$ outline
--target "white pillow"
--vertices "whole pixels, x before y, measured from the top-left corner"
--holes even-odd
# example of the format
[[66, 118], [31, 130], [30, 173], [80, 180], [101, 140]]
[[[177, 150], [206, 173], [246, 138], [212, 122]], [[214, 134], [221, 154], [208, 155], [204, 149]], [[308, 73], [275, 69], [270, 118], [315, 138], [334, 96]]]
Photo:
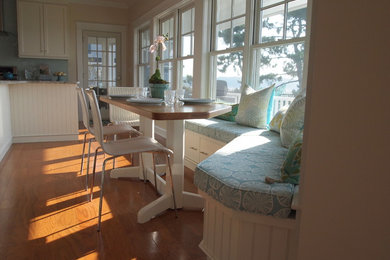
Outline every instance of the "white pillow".
[[290, 105], [286, 112], [281, 125], [280, 130], [280, 134], [281, 142], [283, 146], [288, 148], [293, 141], [295, 137], [302, 130], [304, 125], [304, 120], [305, 104], [306, 96], [297, 96]]
[[289, 106], [288, 105], [283, 107], [274, 115], [274, 116], [270, 122], [269, 125], [269, 130], [276, 131], [274, 132], [280, 133], [280, 129], [281, 127], [282, 121], [286, 113]]
[[256, 91], [248, 85], [245, 85], [241, 98], [237, 114], [235, 119], [238, 124], [259, 128], [266, 128], [267, 124], [267, 111], [270, 99], [274, 88], [274, 84], [270, 86], [270, 87]]

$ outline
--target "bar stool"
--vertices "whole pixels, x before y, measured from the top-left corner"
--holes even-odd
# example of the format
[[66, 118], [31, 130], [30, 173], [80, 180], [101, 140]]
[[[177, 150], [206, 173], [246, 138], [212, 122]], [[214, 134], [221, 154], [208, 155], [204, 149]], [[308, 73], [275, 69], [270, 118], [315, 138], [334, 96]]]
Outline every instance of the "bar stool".
[[[84, 133], [83, 144], [83, 148], [81, 162], [80, 174], [83, 174], [85, 154], [86, 137], [88, 133], [92, 134], [94, 137], [95, 133], [94, 127], [90, 123], [90, 119], [88, 110], [88, 104], [85, 96], [84, 89], [77, 86], [76, 88], [81, 105], [82, 112], [82, 116], [84, 127], [88, 130]], [[119, 134], [133, 134], [140, 135], [141, 133], [129, 125], [125, 124], [121, 125], [111, 125], [103, 127], [103, 135], [106, 137], [111, 136], [115, 136]], [[86, 190], [88, 189], [88, 185], [89, 163], [91, 143], [95, 138], [89, 138], [88, 153], [87, 167], [86, 180]]]
[[[166, 157], [170, 177], [172, 180], [172, 172], [170, 158], [173, 154], [173, 152], [159, 143], [153, 138], [141, 136], [129, 139], [124, 139], [104, 142], [102, 121], [95, 92], [92, 90], [86, 90], [85, 93], [90, 103], [95, 133], [95, 137], [102, 149], [107, 154], [112, 156], [105, 159], [103, 163], [101, 181], [99, 206], [98, 225], [98, 231], [100, 231], [101, 225], [102, 202], [103, 196], [104, 178], [106, 162], [120, 156], [133, 153], [163, 153]], [[176, 217], [177, 217], [175, 193], [173, 185], [173, 181], [171, 181], [171, 190], [173, 199], [173, 203]], [[92, 186], [91, 187], [91, 199], [92, 197], [96, 164], [96, 152], [95, 154], [94, 161]]]

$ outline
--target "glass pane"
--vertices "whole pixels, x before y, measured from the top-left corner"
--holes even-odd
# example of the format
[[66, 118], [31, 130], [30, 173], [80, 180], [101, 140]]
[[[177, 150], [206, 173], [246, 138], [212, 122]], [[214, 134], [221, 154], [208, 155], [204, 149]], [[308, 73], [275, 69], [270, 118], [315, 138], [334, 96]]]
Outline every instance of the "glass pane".
[[116, 38], [109, 38], [107, 39], [108, 43], [108, 51], [115, 51], [116, 49]]
[[148, 47], [150, 44], [149, 34], [149, 30], [144, 30], [146, 31], [142, 31], [141, 34], [141, 47]]
[[182, 72], [181, 70], [182, 79], [181, 86], [183, 90], [184, 88], [184, 96], [187, 97], [192, 97], [193, 79], [193, 59], [185, 59], [187, 60], [183, 60], [181, 66], [180, 65]]
[[243, 56], [243, 52], [233, 52], [233, 53], [217, 55], [216, 60], [217, 64], [216, 87], [216, 97], [217, 101], [221, 102], [230, 103], [238, 103], [240, 99], [241, 91], [242, 74]]
[[98, 87], [101, 88], [107, 88], [107, 84], [108, 86], [107, 81], [99, 81], [98, 83]]
[[88, 81], [88, 87], [90, 88], [97, 87], [97, 81]]
[[181, 41], [182, 46], [181, 47], [181, 55], [182, 57], [190, 55], [193, 55], [193, 34], [189, 34], [189, 35], [182, 36]]
[[142, 49], [141, 59], [141, 63], [146, 64], [144, 63], [149, 63], [149, 48], [146, 48]]
[[219, 22], [231, 18], [231, 12], [232, 0], [217, 0], [216, 5], [216, 21]]
[[96, 65], [97, 61], [97, 52], [94, 52], [92, 51], [88, 53], [88, 65]]
[[240, 47], [244, 46], [245, 34], [245, 17], [243, 17], [233, 20], [233, 42], [233, 46], [231, 47]]
[[216, 26], [216, 44], [215, 49], [218, 50], [223, 50], [229, 48], [230, 48], [231, 36], [231, 22], [225, 22], [227, 23], [223, 23]]
[[112, 52], [114, 53], [111, 53], [112, 59], [112, 63], [110, 63], [114, 66], [116, 66], [117, 65], [116, 60], [116, 52]]
[[181, 34], [185, 34], [191, 32], [193, 30], [192, 21], [192, 12], [193, 8], [182, 13], [181, 24]]
[[96, 51], [97, 47], [97, 41], [96, 37], [88, 37], [88, 51], [92, 51], [90, 50]]
[[284, 0], [262, 0], [261, 3], [262, 1], [262, 5], [260, 6], [264, 7], [278, 3]]
[[[259, 77], [258, 80], [259, 84], [258, 88], [264, 88], [274, 83], [276, 84], [275, 97], [279, 97], [278, 100], [282, 100], [281, 104], [284, 102], [289, 102], [296, 96], [302, 86], [303, 76], [304, 50], [304, 43], [294, 43], [296, 44], [283, 45], [259, 49], [256, 54], [259, 62], [257, 69]], [[275, 114], [281, 107], [277, 106], [274, 110]]]
[[170, 62], [163, 62], [165, 63], [160, 63], [160, 69], [162, 76], [162, 77], [164, 80], [169, 82], [170, 88], [172, 88], [172, 63]]
[[108, 68], [106, 67], [99, 67], [98, 70], [98, 74], [99, 80], [106, 81], [108, 78], [108, 74], [107, 76], [108, 70]]
[[149, 65], [145, 66], [139, 66], [139, 81], [138, 83], [139, 87], [147, 87], [149, 86], [149, 82], [148, 82], [150, 74], [150, 69]]
[[288, 39], [301, 37], [305, 37], [306, 35], [306, 14], [307, 0], [299, 0], [288, 3], [287, 25], [286, 38]]
[[88, 80], [97, 80], [97, 67], [92, 66], [88, 66]]
[[283, 35], [284, 13], [284, 5], [280, 5], [272, 8], [267, 9], [261, 12], [261, 43], [265, 42], [276, 41], [280, 39], [282, 39]]
[[240, 16], [240, 15], [244, 15], [246, 10], [246, 0], [233, 0], [233, 17]]
[[107, 48], [106, 44], [107, 40], [107, 38], [103, 38], [99, 37], [98, 40], [98, 49], [99, 51], [106, 50]]
[[162, 34], [164, 34], [164, 36], [167, 32], [170, 39], [171, 38], [173, 37], [174, 27], [174, 22], [173, 18], [171, 18], [167, 20], [162, 23]]
[[106, 63], [110, 61], [108, 60], [107, 62], [107, 52], [98, 52], [98, 61], [99, 65], [105, 66], [109, 65]]
[[169, 59], [173, 58], [173, 40], [167, 40], [169, 41], [165, 41], [165, 44], [167, 48], [165, 51], [160, 50], [162, 51], [162, 59]]

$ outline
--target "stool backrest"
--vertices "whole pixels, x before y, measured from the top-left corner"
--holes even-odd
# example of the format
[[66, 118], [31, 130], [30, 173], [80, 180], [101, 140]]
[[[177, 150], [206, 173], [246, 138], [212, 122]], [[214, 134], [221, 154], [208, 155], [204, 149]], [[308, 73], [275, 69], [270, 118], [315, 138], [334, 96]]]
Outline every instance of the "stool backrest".
[[[139, 115], [123, 109], [112, 105], [109, 105], [109, 114], [110, 122], [117, 123], [122, 122], [126, 122], [133, 126], [138, 125], [139, 125]], [[108, 95], [139, 95], [139, 94], [142, 90], [142, 88], [136, 87], [108, 87]]]
[[98, 103], [95, 91], [93, 90], [89, 89], [84, 91], [89, 102], [91, 109], [92, 118], [93, 122], [93, 126], [95, 138], [101, 146], [104, 151], [103, 127], [99, 106], [98, 108]]
[[90, 124], [90, 120], [88, 108], [88, 104], [86, 100], [84, 89], [79, 87], [76, 87], [76, 89], [80, 103], [81, 103], [82, 115], [83, 125], [84, 123], [85, 128], [87, 128], [89, 132], [93, 134], [93, 129]]

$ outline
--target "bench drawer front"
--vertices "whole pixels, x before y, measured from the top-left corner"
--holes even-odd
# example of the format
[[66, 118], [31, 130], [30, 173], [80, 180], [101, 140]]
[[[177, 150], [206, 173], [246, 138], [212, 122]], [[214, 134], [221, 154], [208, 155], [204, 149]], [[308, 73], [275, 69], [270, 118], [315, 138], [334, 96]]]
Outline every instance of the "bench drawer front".
[[199, 163], [200, 162], [199, 157], [199, 141], [200, 137], [198, 134], [191, 131], [186, 130], [185, 137], [185, 156], [189, 159], [195, 162], [195, 163]]
[[199, 150], [199, 157], [200, 161], [202, 161], [211, 155], [224, 146], [225, 145], [213, 139], [203, 136], [202, 135], [200, 139]]

